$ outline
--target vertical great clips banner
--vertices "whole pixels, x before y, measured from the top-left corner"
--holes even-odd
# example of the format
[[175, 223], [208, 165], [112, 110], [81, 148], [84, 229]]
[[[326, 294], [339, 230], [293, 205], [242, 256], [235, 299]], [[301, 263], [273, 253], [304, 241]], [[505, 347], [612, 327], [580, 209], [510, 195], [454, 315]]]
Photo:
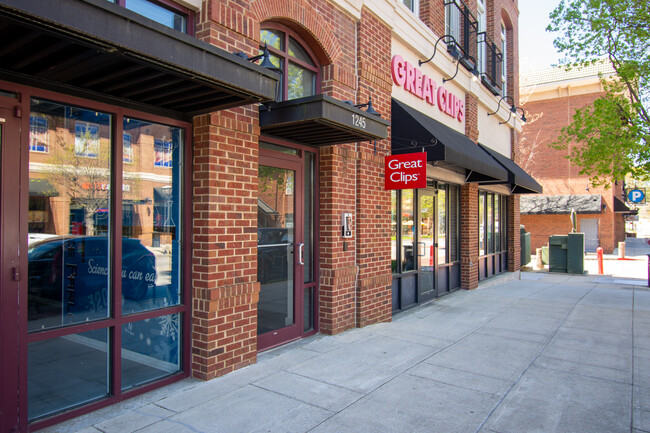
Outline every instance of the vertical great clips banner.
[[423, 152], [389, 156], [385, 156], [385, 189], [389, 190], [426, 188], [427, 184], [426, 179], [426, 153]]

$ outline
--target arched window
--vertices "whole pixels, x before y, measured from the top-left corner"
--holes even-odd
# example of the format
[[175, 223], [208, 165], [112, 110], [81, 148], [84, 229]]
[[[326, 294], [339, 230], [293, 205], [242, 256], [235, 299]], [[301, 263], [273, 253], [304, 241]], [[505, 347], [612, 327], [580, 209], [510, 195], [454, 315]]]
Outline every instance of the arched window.
[[314, 95], [320, 92], [319, 67], [311, 50], [303, 43], [298, 35], [287, 27], [274, 23], [266, 23], [261, 31], [261, 47], [267, 44], [271, 57], [272, 62], [283, 71], [281, 82], [281, 89], [278, 93], [278, 100], [289, 100]]

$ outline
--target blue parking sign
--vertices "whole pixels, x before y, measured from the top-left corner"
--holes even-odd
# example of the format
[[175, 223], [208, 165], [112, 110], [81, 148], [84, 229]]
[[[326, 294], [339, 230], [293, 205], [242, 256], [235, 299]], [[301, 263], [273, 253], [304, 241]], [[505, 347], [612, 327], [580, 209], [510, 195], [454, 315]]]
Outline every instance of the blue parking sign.
[[640, 189], [633, 189], [628, 191], [627, 196], [629, 202], [634, 203], [640, 203], [645, 202], [645, 191]]

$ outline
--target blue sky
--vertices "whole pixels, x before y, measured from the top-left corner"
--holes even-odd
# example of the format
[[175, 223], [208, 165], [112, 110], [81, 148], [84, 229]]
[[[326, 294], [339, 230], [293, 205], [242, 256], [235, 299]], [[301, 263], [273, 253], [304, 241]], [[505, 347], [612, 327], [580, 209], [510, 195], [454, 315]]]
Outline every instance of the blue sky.
[[549, 15], [552, 10], [559, 4], [560, 0], [519, 0], [518, 4], [520, 13], [519, 20], [519, 50], [520, 76], [531, 70], [537, 70], [549, 67], [553, 64], [557, 64], [559, 57], [553, 44], [554, 34], [545, 31], [546, 26], [550, 23]]

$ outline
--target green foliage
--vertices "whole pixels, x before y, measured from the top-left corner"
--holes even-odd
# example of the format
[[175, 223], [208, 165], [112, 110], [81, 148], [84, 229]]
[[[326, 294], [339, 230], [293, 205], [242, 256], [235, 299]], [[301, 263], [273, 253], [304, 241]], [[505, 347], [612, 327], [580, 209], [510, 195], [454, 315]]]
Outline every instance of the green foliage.
[[601, 77], [606, 93], [591, 106], [576, 111], [572, 124], [564, 128], [554, 147], [565, 148], [572, 143], [578, 143], [583, 146], [571, 147], [570, 159], [581, 167], [581, 173], [589, 175], [593, 183], [607, 185], [614, 179], [624, 179], [628, 173], [638, 179], [650, 179], [650, 118], [648, 114], [650, 91], [647, 80], [650, 75], [650, 4], [645, 0], [563, 0], [550, 15], [551, 23], [546, 30], [562, 33], [555, 41], [555, 45], [565, 56], [563, 62], [568, 68], [583, 67], [603, 61], [611, 64], [616, 74], [615, 79]]

